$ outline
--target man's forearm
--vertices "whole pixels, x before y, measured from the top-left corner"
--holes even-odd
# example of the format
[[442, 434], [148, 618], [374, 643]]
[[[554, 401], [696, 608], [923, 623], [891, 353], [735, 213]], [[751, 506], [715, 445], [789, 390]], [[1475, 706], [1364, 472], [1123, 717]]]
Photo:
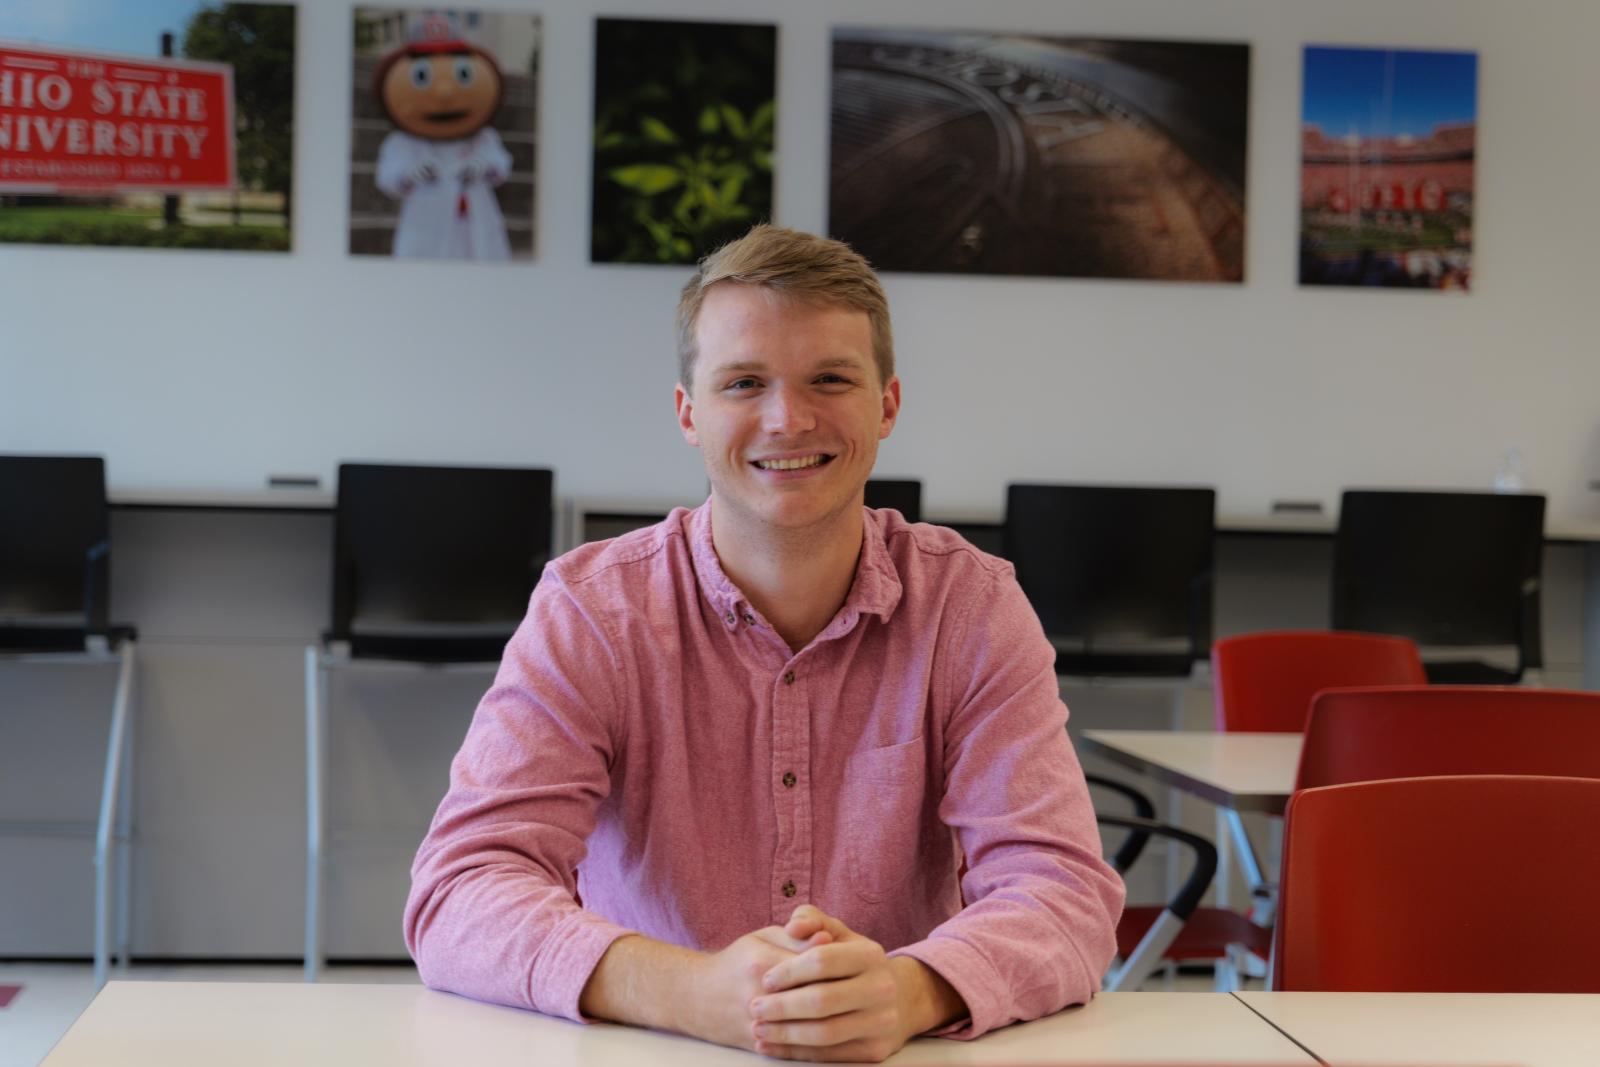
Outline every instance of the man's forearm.
[[696, 985], [696, 971], [708, 960], [705, 954], [638, 935], [630, 935], [615, 940], [598, 962], [579, 998], [579, 1009], [587, 1017], [663, 1030], [695, 1034], [694, 1020], [690, 1016]]
[[888, 961], [896, 977], [900, 992], [902, 1018], [909, 1024], [911, 1036], [933, 1031], [967, 1016], [969, 1012], [964, 1000], [949, 982], [921, 961], [909, 956], [895, 956]]

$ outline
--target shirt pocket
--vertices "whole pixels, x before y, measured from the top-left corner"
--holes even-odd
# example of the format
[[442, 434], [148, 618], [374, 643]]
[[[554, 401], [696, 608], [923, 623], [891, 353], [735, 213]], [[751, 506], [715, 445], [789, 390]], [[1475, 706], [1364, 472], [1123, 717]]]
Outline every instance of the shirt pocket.
[[926, 784], [926, 752], [922, 738], [904, 743], [855, 753], [846, 761], [842, 794], [844, 839], [854, 891], [864, 900], [881, 903], [893, 897], [917, 870], [921, 831], [921, 815]]

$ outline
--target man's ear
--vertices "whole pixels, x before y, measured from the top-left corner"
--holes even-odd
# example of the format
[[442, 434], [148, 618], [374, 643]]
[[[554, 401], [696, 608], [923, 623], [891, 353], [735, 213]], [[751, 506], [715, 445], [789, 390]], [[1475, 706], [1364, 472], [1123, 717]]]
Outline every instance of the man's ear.
[[674, 401], [680, 430], [688, 443], [695, 447], [699, 446], [698, 433], [694, 423], [694, 404], [689, 392], [681, 382], [675, 386]]
[[901, 388], [899, 379], [896, 375], [890, 379], [884, 387], [882, 401], [882, 417], [880, 427], [879, 440], [888, 439], [897, 419], [901, 401]]

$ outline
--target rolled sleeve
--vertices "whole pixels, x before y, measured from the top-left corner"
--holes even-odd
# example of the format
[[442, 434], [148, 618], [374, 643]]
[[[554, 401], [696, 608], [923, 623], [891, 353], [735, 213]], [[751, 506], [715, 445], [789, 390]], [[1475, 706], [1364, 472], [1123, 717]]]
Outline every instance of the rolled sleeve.
[[609, 767], [616, 747], [619, 674], [627, 669], [617, 660], [603, 623], [576, 603], [558, 577], [548, 570], [532, 596], [528, 615], [508, 646], [493, 686], [481, 701], [451, 771], [451, 784], [412, 865], [412, 886], [405, 913], [405, 938], [425, 984], [482, 1000], [533, 1009], [582, 1021], [577, 1000], [609, 944], [630, 931], [581, 907], [576, 898], [576, 871], [610, 785]]
[[1065, 731], [1066, 710], [1059, 698], [1050, 646], [1008, 567], [996, 573], [988, 596], [980, 597], [965, 626], [954, 632], [946, 663], [953, 709], [946, 734], [946, 781], [939, 817], [956, 832], [969, 869], [962, 880], [963, 910], [934, 929], [925, 939], [897, 950], [932, 967], [964, 997], [971, 1018], [944, 1031], [943, 1036], [970, 1038], [1011, 1022], [1037, 1018], [1092, 998], [1115, 952], [1115, 929], [1125, 897], [1121, 879], [1101, 858], [1099, 833], [1082, 771]]

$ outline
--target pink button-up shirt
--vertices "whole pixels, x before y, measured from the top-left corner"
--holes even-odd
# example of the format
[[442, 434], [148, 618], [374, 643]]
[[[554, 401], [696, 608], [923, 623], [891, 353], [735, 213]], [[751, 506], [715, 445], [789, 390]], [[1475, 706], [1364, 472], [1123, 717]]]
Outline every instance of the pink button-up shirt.
[[972, 1014], [950, 1034], [963, 1038], [1089, 999], [1112, 956], [1124, 886], [1104, 861], [1083, 775], [1066, 734], [1050, 647], [1008, 564], [980, 552], [949, 530], [868, 509], [858, 569], [844, 605], [812, 643], [794, 653], [725, 575], [712, 548], [710, 503], [615, 540], [584, 546], [549, 564], [452, 766], [451, 786], [417, 855], [405, 918], [406, 940], [427, 985], [580, 1020], [578, 997], [608, 945], [629, 931], [708, 952], [812, 902], [887, 949], [922, 960], [958, 990]]

